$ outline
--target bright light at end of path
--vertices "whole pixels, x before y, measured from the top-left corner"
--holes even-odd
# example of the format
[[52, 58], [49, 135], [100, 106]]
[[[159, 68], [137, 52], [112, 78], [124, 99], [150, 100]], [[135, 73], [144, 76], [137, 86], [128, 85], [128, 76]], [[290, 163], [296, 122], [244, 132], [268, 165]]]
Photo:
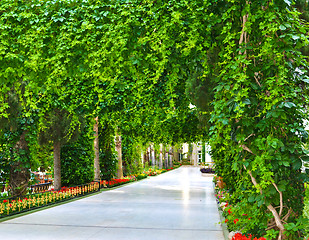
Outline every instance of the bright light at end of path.
[[190, 196], [190, 180], [187, 172], [187, 170], [181, 179], [181, 183], [182, 195], [183, 203], [184, 205], [188, 205]]

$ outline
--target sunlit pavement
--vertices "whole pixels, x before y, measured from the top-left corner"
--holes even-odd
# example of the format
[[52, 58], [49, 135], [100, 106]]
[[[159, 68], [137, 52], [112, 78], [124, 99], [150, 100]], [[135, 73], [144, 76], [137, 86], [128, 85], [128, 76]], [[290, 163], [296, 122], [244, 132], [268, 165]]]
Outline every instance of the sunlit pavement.
[[223, 232], [220, 223], [220, 219], [213, 190], [212, 178], [202, 176], [198, 167], [184, 166], [175, 170], [128, 185], [114, 190], [103, 192], [99, 194], [48, 209], [33, 213], [0, 223], [0, 239], [7, 240], [11, 239], [30, 240], [60, 239], [121, 240], [201, 240], [224, 240]]

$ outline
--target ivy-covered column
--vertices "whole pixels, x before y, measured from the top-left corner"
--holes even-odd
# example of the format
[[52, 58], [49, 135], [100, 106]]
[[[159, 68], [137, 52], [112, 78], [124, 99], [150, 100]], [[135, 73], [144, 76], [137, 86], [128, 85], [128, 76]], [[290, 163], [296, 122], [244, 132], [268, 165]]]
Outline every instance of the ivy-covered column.
[[[219, 56], [216, 66], [219, 73], [215, 89], [214, 110], [212, 116], [211, 140], [212, 152], [223, 179], [229, 179], [233, 170], [238, 173], [239, 181], [226, 186], [234, 190], [230, 194], [233, 215], [228, 218], [241, 219], [231, 227], [259, 235], [264, 235], [270, 239], [300, 239], [305, 223], [302, 218], [303, 200], [299, 196], [303, 196], [304, 188], [304, 176], [300, 171], [302, 163], [301, 159], [305, 154], [301, 143], [308, 135], [303, 126], [303, 121], [307, 118], [305, 109], [308, 105], [307, 91], [308, 87], [307, 64], [299, 51], [308, 41], [305, 35], [307, 31], [306, 26], [300, 19], [289, 1], [276, 2], [272, 1], [241, 1], [236, 3], [227, 1], [224, 11], [219, 14], [220, 22], [218, 30], [217, 41], [224, 43], [219, 46], [214, 44]], [[229, 168], [230, 171], [220, 171], [221, 168]]]
[[94, 180], [98, 181], [99, 179], [100, 181], [100, 167], [99, 150], [99, 128], [98, 117], [97, 117], [94, 119], [95, 121], [93, 128], [94, 136], [94, 156], [95, 154], [94, 161]]
[[116, 159], [118, 159], [117, 170], [117, 178], [121, 179], [122, 177], [123, 179], [123, 174], [122, 157], [122, 144], [121, 135], [117, 133], [115, 139], [115, 146], [118, 158]]

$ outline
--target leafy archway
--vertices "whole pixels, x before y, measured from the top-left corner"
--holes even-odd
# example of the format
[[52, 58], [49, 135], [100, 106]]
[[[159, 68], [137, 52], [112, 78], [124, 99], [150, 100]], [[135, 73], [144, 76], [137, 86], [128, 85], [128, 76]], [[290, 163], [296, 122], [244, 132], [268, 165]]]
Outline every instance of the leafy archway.
[[[231, 187], [231, 198], [240, 214], [251, 214], [253, 221], [245, 226], [244, 231], [282, 238], [289, 236], [295, 239], [302, 226], [301, 211], [304, 203], [297, 197], [302, 194], [305, 175], [300, 173], [301, 159], [306, 154], [300, 142], [308, 136], [303, 127], [308, 102], [307, 93], [307, 63], [300, 51], [306, 49], [308, 28], [289, 1], [231, 1], [227, 0], [167, 1], [66, 1], [62, 0], [50, 1], [31, 0], [27, 2], [4, 0], [0, 4], [1, 39], [0, 52], [1, 103], [0, 113], [2, 117], [9, 118], [9, 106], [4, 96], [14, 87], [18, 93], [21, 89], [20, 80], [28, 81], [21, 100], [25, 116], [41, 119], [33, 122], [39, 129], [44, 128], [44, 115], [57, 105], [69, 113], [79, 112], [93, 118], [98, 116], [101, 121], [110, 120], [125, 131], [127, 126], [139, 130], [147, 128], [149, 132], [143, 136], [150, 139], [165, 139], [174, 121], [192, 113], [189, 108], [190, 98], [196, 105], [209, 133], [214, 159], [222, 168], [220, 173], [227, 179]], [[188, 121], [179, 121], [181, 126], [171, 138], [174, 142], [181, 141]], [[238, 181], [234, 184], [231, 177], [236, 174]], [[225, 166], [229, 166], [231, 171], [226, 171]]]

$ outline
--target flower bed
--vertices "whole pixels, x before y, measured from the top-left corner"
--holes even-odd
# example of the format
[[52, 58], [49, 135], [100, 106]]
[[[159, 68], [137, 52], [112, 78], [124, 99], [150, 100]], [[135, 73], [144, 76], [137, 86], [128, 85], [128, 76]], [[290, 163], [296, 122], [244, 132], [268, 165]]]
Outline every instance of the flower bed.
[[162, 172], [160, 170], [156, 170], [152, 168], [150, 168], [142, 173], [146, 174], [144, 175], [151, 176], [155, 176], [160, 174]]
[[125, 184], [126, 183], [134, 181], [136, 181], [136, 178], [131, 178], [133, 179], [128, 178], [125, 178], [121, 179], [113, 179], [109, 181], [104, 180], [100, 181], [100, 184], [101, 186], [110, 188]]
[[228, 225], [229, 230], [231, 231], [229, 235], [230, 239], [233, 240], [266, 240], [266, 238], [262, 237], [257, 237], [251, 235], [253, 234], [249, 234], [245, 235], [239, 231], [241, 228], [241, 231], [247, 227], [245, 226], [252, 224], [252, 217], [247, 214], [242, 212], [242, 210], [238, 208], [240, 207], [230, 205], [228, 201], [229, 199], [229, 192], [225, 190], [220, 189], [220, 190], [216, 188], [216, 192], [215, 196], [218, 204], [218, 206], [222, 211], [223, 215], [225, 218], [224, 223]]
[[156, 176], [163, 173], [170, 171], [181, 166], [181, 164], [175, 167], [173, 167], [166, 169], [158, 169], [150, 168], [147, 170], [143, 171], [143, 175], [144, 174], [148, 176]]
[[50, 205], [58, 203], [64, 201], [89, 194], [100, 190], [100, 186], [98, 182], [92, 182], [92, 183], [74, 187], [63, 187], [58, 191], [51, 190], [43, 193], [27, 195], [22, 197], [14, 198], [0, 199], [0, 218], [14, 215], [20, 213]]

